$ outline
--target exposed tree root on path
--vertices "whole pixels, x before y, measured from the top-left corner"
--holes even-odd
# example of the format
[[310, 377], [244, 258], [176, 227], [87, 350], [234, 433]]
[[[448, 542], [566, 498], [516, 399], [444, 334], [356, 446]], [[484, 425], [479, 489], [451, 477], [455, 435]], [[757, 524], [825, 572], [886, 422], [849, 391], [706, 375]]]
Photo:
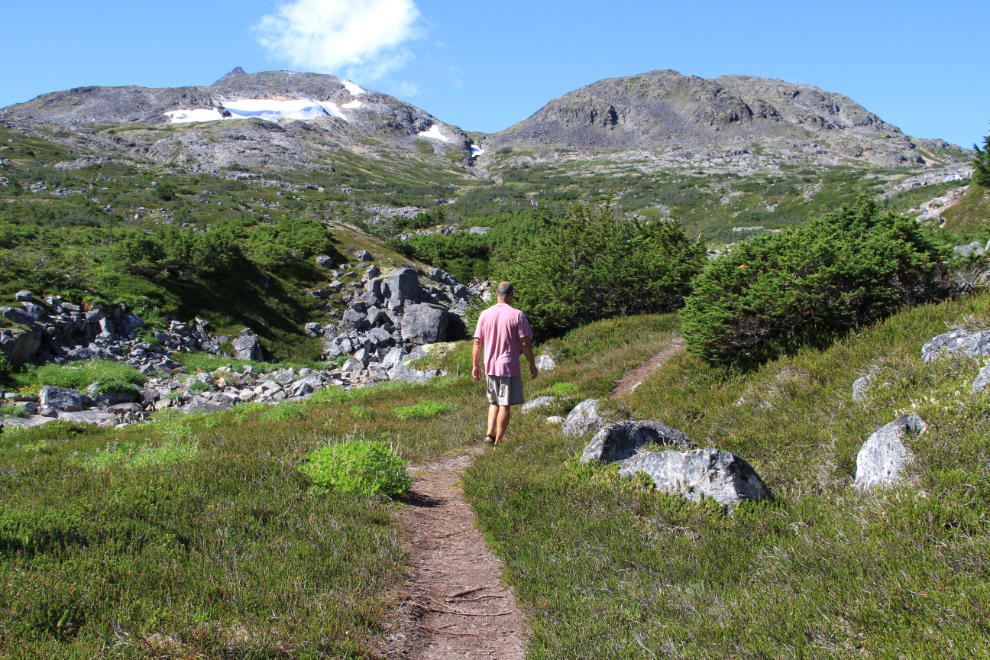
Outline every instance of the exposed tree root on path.
[[655, 354], [648, 360], [625, 374], [614, 386], [611, 393], [611, 397], [620, 397], [633, 391], [651, 374], [658, 369], [671, 357], [683, 349], [685, 344], [680, 336], [675, 336], [667, 343], [663, 345], [660, 351]]
[[522, 660], [525, 651], [524, 622], [511, 591], [501, 583], [501, 563], [488, 548], [482, 535], [474, 526], [474, 515], [464, 498], [458, 481], [476, 452], [417, 468], [413, 473], [414, 483], [409, 505], [403, 511], [404, 527], [408, 535], [407, 546], [414, 572], [407, 586], [409, 594], [396, 614], [405, 620], [388, 640], [387, 657], [432, 660], [453, 658]]

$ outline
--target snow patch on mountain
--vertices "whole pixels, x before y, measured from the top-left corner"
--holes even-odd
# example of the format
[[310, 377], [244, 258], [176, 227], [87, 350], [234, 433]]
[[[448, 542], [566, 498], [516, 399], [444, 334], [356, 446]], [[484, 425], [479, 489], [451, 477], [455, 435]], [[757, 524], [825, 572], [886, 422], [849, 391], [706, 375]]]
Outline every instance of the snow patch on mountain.
[[440, 140], [444, 142], [448, 142], [449, 138], [441, 133], [439, 125], [435, 124], [429, 128], [429, 130], [418, 133], [419, 136], [427, 138]]
[[362, 103], [356, 100], [345, 104], [340, 107], [343, 109], [349, 109], [354, 110], [362, 108]]
[[[228, 116], [222, 115], [217, 108], [186, 110], [182, 109], [165, 113], [170, 119], [170, 123], [181, 123], [215, 121], [227, 119], [244, 119], [254, 117], [268, 121], [277, 122], [282, 119], [293, 120], [308, 120], [323, 116], [331, 116], [347, 120], [339, 107], [333, 102], [321, 102], [308, 99], [282, 100], [258, 99], [236, 99], [222, 102]], [[343, 107], [353, 110], [360, 106], [360, 102], [352, 102]]]
[[347, 90], [351, 94], [355, 96], [368, 93], [365, 90], [352, 82], [351, 81], [342, 79], [340, 82]]

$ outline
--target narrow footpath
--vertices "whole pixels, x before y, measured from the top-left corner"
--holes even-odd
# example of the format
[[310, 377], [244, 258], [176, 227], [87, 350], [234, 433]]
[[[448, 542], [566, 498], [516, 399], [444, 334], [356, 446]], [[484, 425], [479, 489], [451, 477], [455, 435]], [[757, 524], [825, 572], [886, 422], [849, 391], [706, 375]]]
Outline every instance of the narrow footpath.
[[473, 659], [522, 660], [525, 650], [524, 622], [512, 592], [501, 582], [501, 562], [489, 549], [481, 533], [476, 529], [474, 513], [465, 501], [458, 479], [470, 465], [476, 451], [417, 468], [412, 473], [414, 483], [409, 503], [402, 514], [414, 576], [406, 585], [410, 594], [397, 613], [405, 622], [387, 640], [386, 657], [419, 660]]

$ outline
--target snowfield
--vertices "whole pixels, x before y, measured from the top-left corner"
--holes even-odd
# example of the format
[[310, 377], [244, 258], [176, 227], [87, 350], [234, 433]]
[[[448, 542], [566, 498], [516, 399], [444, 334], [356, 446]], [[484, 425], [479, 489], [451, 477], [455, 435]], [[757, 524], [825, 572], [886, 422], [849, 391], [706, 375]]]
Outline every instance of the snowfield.
[[341, 83], [347, 90], [350, 94], [355, 96], [367, 93], [364, 89], [353, 83], [347, 80], [341, 79]]
[[[323, 102], [306, 99], [297, 99], [284, 101], [264, 99], [236, 99], [222, 102], [222, 106], [231, 116], [223, 117], [217, 108], [188, 110], [182, 109], [165, 113], [170, 119], [170, 123], [183, 123], [217, 121], [227, 119], [241, 119], [256, 117], [267, 121], [276, 122], [282, 119], [295, 120], [308, 120], [323, 116], [333, 116], [347, 121], [347, 117], [336, 104], [328, 101]], [[356, 101], [343, 105], [343, 109], [356, 109], [361, 107], [361, 103]]]
[[444, 142], [448, 142], [449, 138], [441, 133], [439, 125], [435, 124], [431, 126], [429, 130], [418, 133], [419, 136], [427, 138], [440, 140]]

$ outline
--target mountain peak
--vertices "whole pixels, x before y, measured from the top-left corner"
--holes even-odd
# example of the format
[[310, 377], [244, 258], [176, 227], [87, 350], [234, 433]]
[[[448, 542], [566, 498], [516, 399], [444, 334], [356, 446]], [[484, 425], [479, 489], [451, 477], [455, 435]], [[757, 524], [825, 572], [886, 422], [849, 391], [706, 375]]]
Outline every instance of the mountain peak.
[[229, 79], [248, 74], [242, 67], [238, 66], [237, 67], [222, 77], [214, 83], [214, 85], [218, 84]]

